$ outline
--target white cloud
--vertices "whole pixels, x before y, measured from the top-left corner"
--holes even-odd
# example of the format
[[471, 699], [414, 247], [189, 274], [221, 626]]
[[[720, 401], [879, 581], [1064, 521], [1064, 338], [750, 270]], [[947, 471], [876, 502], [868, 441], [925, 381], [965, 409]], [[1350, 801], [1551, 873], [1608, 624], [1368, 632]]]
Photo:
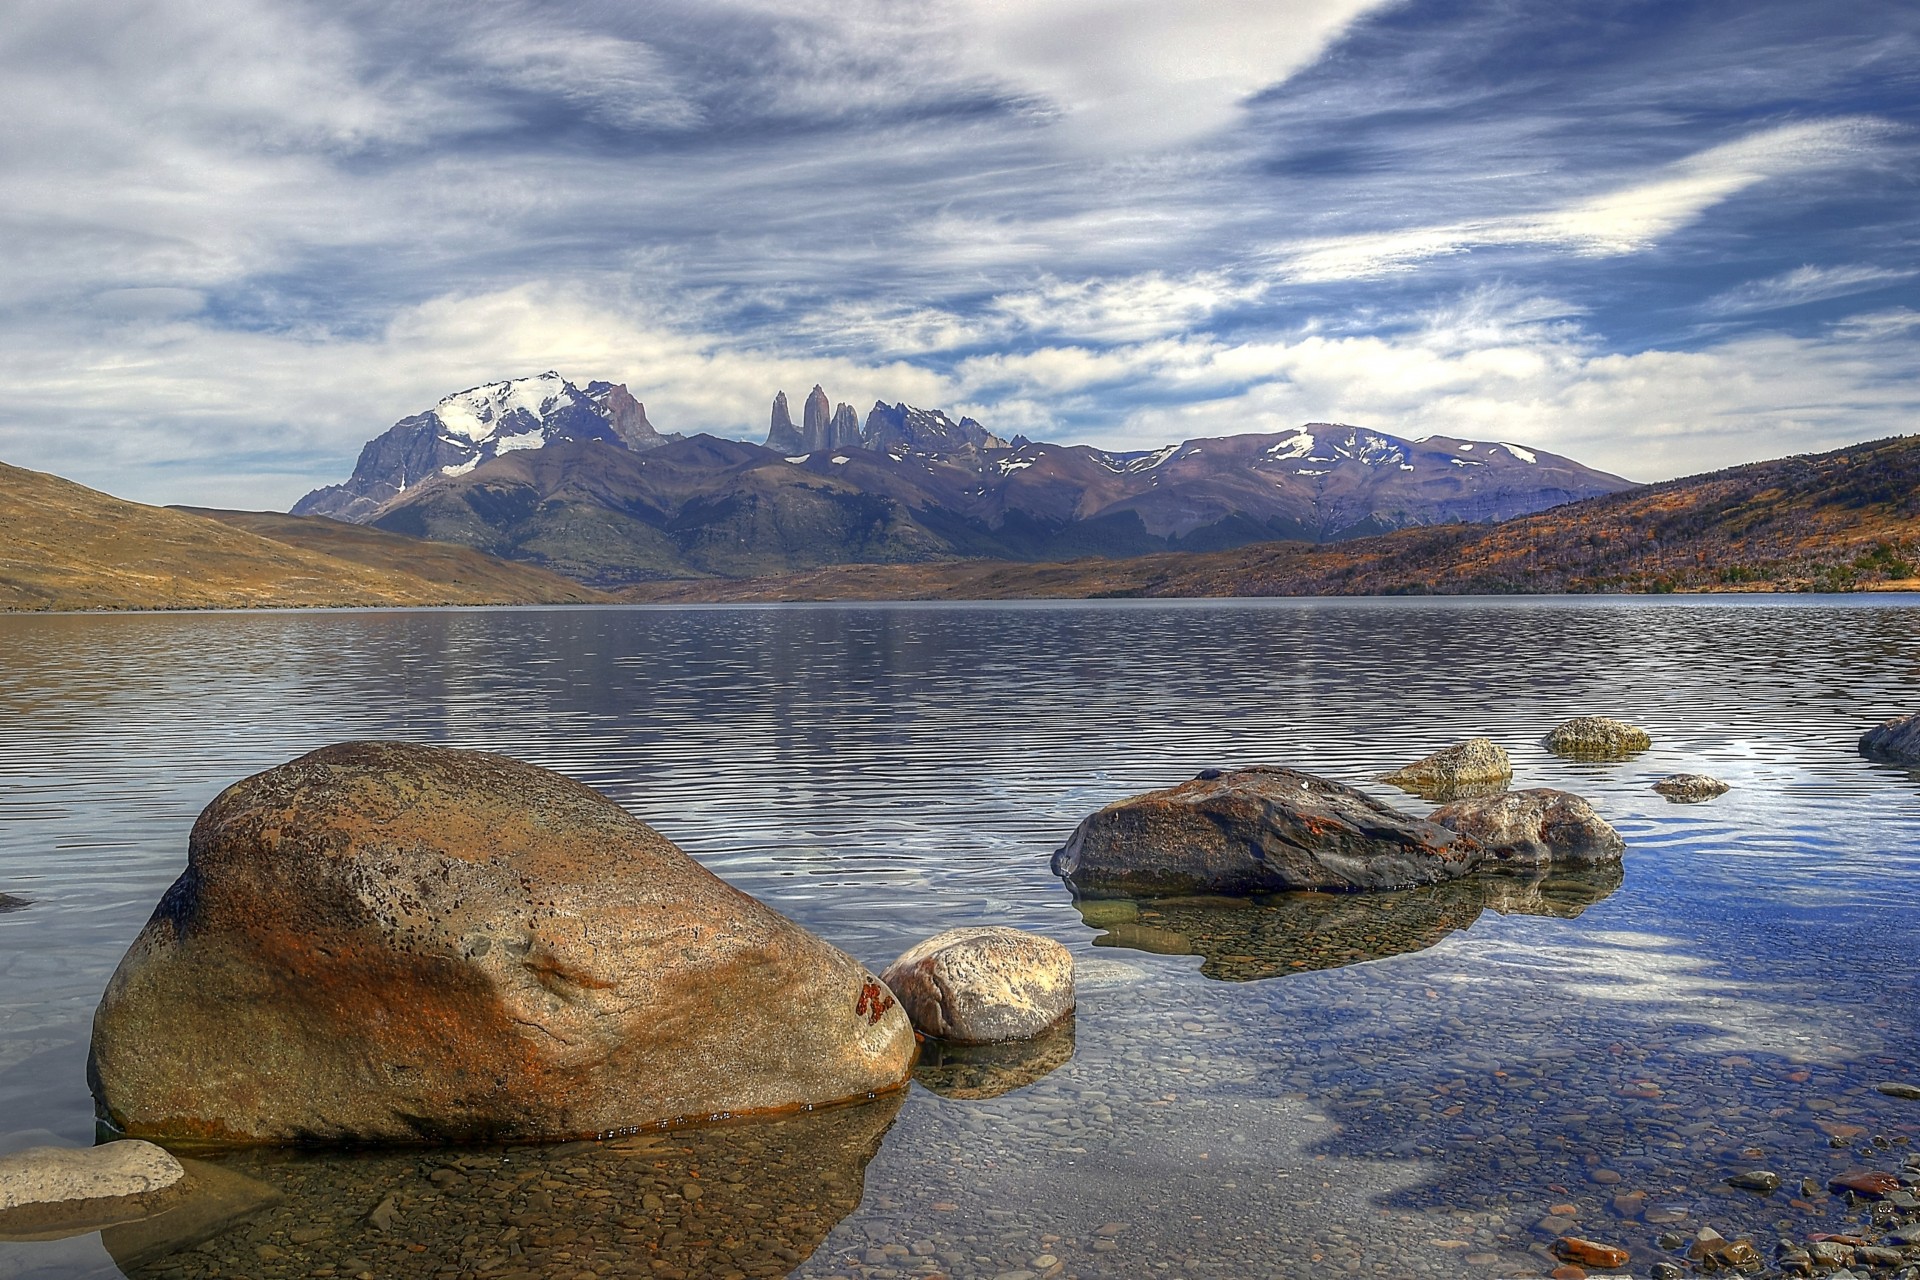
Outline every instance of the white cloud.
[[1479, 248], [1533, 246], [1600, 258], [1644, 251], [1694, 222], [1716, 205], [1760, 183], [1802, 175], [1860, 161], [1889, 130], [1881, 121], [1850, 118], [1777, 127], [1702, 151], [1641, 180], [1554, 208], [1426, 227], [1307, 240], [1278, 246], [1273, 251], [1277, 272], [1287, 280], [1302, 283], [1368, 279], [1409, 271], [1433, 259], [1470, 253]]
[[676, 88], [669, 64], [656, 50], [640, 42], [592, 32], [533, 28], [524, 23], [509, 27], [496, 27], [469, 39], [467, 49], [474, 60], [515, 87], [575, 102], [601, 121], [620, 127], [683, 129], [700, 124], [701, 110]]
[[1252, 300], [1265, 291], [1265, 285], [1236, 279], [1229, 272], [1214, 270], [1175, 276], [1160, 271], [1106, 279], [1062, 280], [1046, 276], [1030, 289], [999, 295], [990, 304], [1029, 331], [1110, 342], [1136, 341], [1150, 337], [1191, 331], [1224, 308]]
[[1707, 314], [1728, 316], [1777, 310], [1869, 291], [1920, 275], [1920, 271], [1885, 268], [1865, 265], [1822, 267], [1807, 265], [1767, 279], [1749, 282], [1715, 296], [1702, 305]]

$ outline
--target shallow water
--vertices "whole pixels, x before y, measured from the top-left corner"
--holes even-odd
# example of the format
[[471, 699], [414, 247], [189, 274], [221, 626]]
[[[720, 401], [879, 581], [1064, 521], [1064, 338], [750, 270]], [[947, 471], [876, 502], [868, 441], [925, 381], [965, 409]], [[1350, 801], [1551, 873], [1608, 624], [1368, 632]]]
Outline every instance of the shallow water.
[[[1705, 1224], [1761, 1243], [1863, 1221], [1863, 1209], [1797, 1188], [1854, 1165], [1900, 1170], [1920, 1125], [1920, 1105], [1875, 1093], [1877, 1081], [1920, 1079], [1920, 780], [1854, 753], [1865, 725], [1920, 706], [1920, 600], [1880, 597], [1722, 600], [1318, 601], [473, 611], [0, 618], [0, 891], [31, 903], [0, 915], [0, 1148], [93, 1138], [83, 1071], [89, 1017], [108, 974], [183, 860], [192, 818], [224, 784], [330, 741], [388, 736], [498, 750], [566, 772], [610, 794], [719, 872], [878, 969], [920, 936], [986, 920], [1047, 932], [1076, 950], [1082, 995], [1074, 1027], [1026, 1055], [931, 1055], [908, 1097], [849, 1114], [674, 1134], [657, 1146], [227, 1159], [282, 1191], [281, 1204], [183, 1254], [148, 1258], [110, 1233], [55, 1245], [0, 1245], [0, 1276], [116, 1274], [115, 1249], [136, 1275], [653, 1275], [949, 1276], [1544, 1275], [1564, 1230], [1629, 1248], [1639, 1273], [1664, 1256], [1655, 1237]], [[1512, 752], [1518, 785], [1560, 786], [1587, 795], [1630, 842], [1621, 883], [1522, 881], [1361, 900], [1075, 905], [1046, 864], [1079, 817], [1109, 800], [1221, 765], [1282, 762], [1358, 783], [1414, 811], [1427, 806], [1369, 778], [1473, 732]], [[1552, 723], [1580, 713], [1614, 713], [1651, 730], [1654, 749], [1623, 764], [1562, 762], [1537, 745]], [[1648, 786], [1675, 771], [1713, 773], [1734, 789], [1706, 805], [1674, 805]], [[1724, 1186], [1725, 1176], [1751, 1166], [1777, 1170], [1788, 1186], [1768, 1199]], [[364, 1217], [392, 1196], [385, 1227]]]

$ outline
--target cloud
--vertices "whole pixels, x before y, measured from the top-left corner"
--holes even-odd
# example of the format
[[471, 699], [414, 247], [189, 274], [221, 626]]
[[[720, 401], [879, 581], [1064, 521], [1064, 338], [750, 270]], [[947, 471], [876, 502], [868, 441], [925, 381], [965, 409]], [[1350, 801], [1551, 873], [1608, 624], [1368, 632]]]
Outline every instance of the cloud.
[[1283, 278], [1298, 283], [1368, 279], [1409, 271], [1431, 260], [1497, 247], [1535, 247], [1593, 257], [1610, 257], [1647, 250], [1701, 218], [1709, 209], [1763, 182], [1803, 175], [1861, 161], [1890, 130], [1883, 121], [1847, 118], [1777, 127], [1705, 150], [1665, 168], [1656, 175], [1554, 208], [1441, 225], [1309, 240], [1279, 246], [1273, 251]]
[[1237, 279], [1231, 273], [1215, 270], [1176, 276], [1157, 271], [1122, 277], [1065, 281], [1046, 275], [1032, 288], [994, 297], [989, 305], [1031, 332], [1121, 342], [1194, 330], [1225, 308], [1249, 302], [1264, 293], [1264, 284]]
[[1807, 265], [1773, 277], [1747, 283], [1712, 297], [1702, 304], [1702, 310], [1711, 315], [1729, 316], [1783, 309], [1875, 290], [1920, 275], [1920, 270], [1890, 268], [1866, 265], [1819, 267]]
[[520, 25], [496, 27], [468, 40], [466, 49], [475, 62], [516, 88], [577, 104], [593, 119], [623, 128], [684, 130], [702, 123], [703, 111], [676, 87], [670, 65], [658, 51], [643, 43], [606, 34]]

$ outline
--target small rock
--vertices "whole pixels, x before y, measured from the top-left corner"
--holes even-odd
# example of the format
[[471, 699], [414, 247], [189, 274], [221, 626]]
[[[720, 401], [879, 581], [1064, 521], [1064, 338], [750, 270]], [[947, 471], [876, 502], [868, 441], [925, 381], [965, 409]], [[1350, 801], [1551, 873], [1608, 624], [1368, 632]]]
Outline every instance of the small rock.
[[1684, 1269], [1677, 1264], [1665, 1261], [1653, 1264], [1650, 1273], [1652, 1280], [1682, 1280], [1685, 1274]]
[[1809, 1247], [1808, 1251], [1816, 1267], [1826, 1268], [1848, 1266], [1854, 1261], [1855, 1253], [1853, 1246], [1837, 1241], [1815, 1241]]
[[1578, 758], [1603, 760], [1618, 759], [1650, 747], [1650, 737], [1645, 730], [1609, 717], [1597, 716], [1582, 716], [1564, 722], [1549, 733], [1544, 741], [1547, 748], [1557, 754]]
[[1883, 1082], [1875, 1086], [1876, 1090], [1884, 1095], [1907, 1100], [1920, 1100], [1920, 1085], [1904, 1082]]
[[1896, 1175], [1887, 1172], [1857, 1169], [1844, 1172], [1828, 1180], [1828, 1189], [1836, 1193], [1849, 1192], [1866, 1199], [1879, 1200], [1900, 1189], [1902, 1184]]
[[1630, 1258], [1628, 1252], [1624, 1249], [1577, 1237], [1563, 1236], [1552, 1246], [1556, 1255], [1566, 1260], [1586, 1266], [1605, 1268], [1614, 1268], [1625, 1266]]
[[1512, 777], [1511, 761], [1504, 749], [1485, 737], [1474, 737], [1437, 752], [1391, 773], [1382, 776], [1380, 780], [1431, 799], [1448, 799], [1503, 788]]
[[1548, 788], [1535, 788], [1488, 797], [1455, 801], [1434, 811], [1429, 819], [1481, 845], [1489, 862], [1534, 866], [1562, 863], [1607, 863], [1619, 861], [1626, 846], [1616, 829], [1598, 816], [1587, 801], [1577, 795]]
[[1742, 1189], [1770, 1195], [1782, 1184], [1779, 1174], [1764, 1170], [1747, 1170], [1725, 1179], [1729, 1185]]
[[1863, 756], [1895, 763], [1908, 764], [1920, 763], [1920, 712], [1890, 719], [1864, 733], [1858, 743], [1858, 750]]
[[0, 1238], [91, 1229], [149, 1214], [176, 1189], [183, 1190], [184, 1168], [172, 1155], [154, 1144], [130, 1139], [89, 1148], [36, 1147], [0, 1157]]
[[1028, 1039], [1059, 1023], [1075, 1009], [1072, 954], [1051, 938], [1001, 926], [975, 926], [946, 931], [913, 946], [882, 973], [881, 981], [898, 997], [914, 1026], [927, 1035], [962, 1043], [988, 1043]]
[[31, 905], [29, 900], [2, 893], [0, 893], [0, 913], [4, 913], [19, 910]]
[[1873, 1267], [1893, 1267], [1901, 1265], [1905, 1260], [1905, 1254], [1899, 1249], [1873, 1245], [1856, 1246], [1854, 1253], [1854, 1262]]
[[1705, 775], [1686, 773], [1679, 773], [1666, 776], [1656, 781], [1652, 789], [1673, 801], [1683, 803], [1696, 803], [1722, 795], [1730, 789], [1727, 783]]

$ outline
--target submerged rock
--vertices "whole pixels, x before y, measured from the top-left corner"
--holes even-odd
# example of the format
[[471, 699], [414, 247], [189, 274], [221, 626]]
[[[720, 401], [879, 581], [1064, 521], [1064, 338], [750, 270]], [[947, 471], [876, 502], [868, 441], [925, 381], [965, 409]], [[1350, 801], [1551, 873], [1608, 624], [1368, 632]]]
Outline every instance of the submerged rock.
[[1651, 744], [1650, 735], [1643, 729], [1605, 716], [1582, 716], [1563, 722], [1547, 735], [1544, 745], [1554, 753], [1575, 758], [1602, 760], [1618, 759], [1649, 748]]
[[1228, 771], [1208, 770], [1182, 785], [1116, 801], [1083, 820], [1053, 859], [1052, 869], [1081, 894], [1241, 894], [1302, 889], [1345, 891], [1434, 883], [1455, 878], [1474, 867], [1481, 855], [1472, 841], [1436, 824], [1397, 811], [1350, 786], [1288, 768], [1259, 766]]
[[1051, 938], [1000, 926], [977, 926], [951, 929], [914, 945], [885, 970], [881, 979], [898, 998], [916, 1028], [928, 1035], [955, 1042], [979, 1044], [1030, 1038], [1071, 1014], [1075, 1003], [1072, 954]]
[[1866, 757], [1902, 764], [1920, 764], [1920, 712], [1890, 719], [1866, 731], [1859, 740], [1858, 751]]
[[559, 775], [496, 755], [402, 744], [350, 743], [323, 749], [229, 787], [198, 818], [187, 865], [112, 977], [95, 1018], [89, 1078], [103, 1119], [130, 1134], [254, 1142], [518, 1140], [586, 1135], [680, 1119], [775, 1111], [866, 1096], [904, 1084], [915, 1052], [911, 1025], [859, 963], [718, 878], [603, 796]]
[[1516, 865], [1587, 864], [1620, 861], [1626, 846], [1621, 836], [1580, 796], [1548, 788], [1535, 788], [1489, 797], [1456, 801], [1433, 811], [1431, 820], [1476, 842], [1489, 860]]
[[112, 1223], [148, 1215], [184, 1190], [185, 1169], [170, 1153], [145, 1141], [120, 1141], [89, 1148], [37, 1147], [0, 1157], [0, 1239], [55, 1237], [98, 1229]]
[[0, 913], [5, 913], [22, 909], [30, 905], [30, 901], [0, 892]]
[[1724, 782], [1705, 775], [1681, 773], [1666, 776], [1656, 781], [1652, 789], [1673, 801], [1680, 803], [1694, 803], [1704, 801], [1726, 793], [1731, 788]]
[[1504, 788], [1512, 776], [1511, 762], [1505, 750], [1485, 737], [1474, 737], [1435, 753], [1382, 777], [1383, 781], [1433, 800], [1447, 800], [1472, 795], [1492, 793]]

